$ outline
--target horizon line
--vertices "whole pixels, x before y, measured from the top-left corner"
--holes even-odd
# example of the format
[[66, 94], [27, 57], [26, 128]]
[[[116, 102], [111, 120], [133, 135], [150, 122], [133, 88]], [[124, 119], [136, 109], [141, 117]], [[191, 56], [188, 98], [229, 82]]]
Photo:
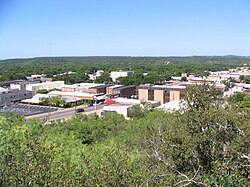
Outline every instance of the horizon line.
[[229, 56], [236, 57], [241, 57], [250, 58], [250, 55], [234, 55], [230, 54], [218, 55], [207, 55], [203, 54], [205, 55], [76, 55], [72, 56], [70, 55], [48, 56], [41, 56], [23, 57], [13, 57], [0, 59], [1, 61], [8, 60], [19, 60], [26, 59], [43, 58], [62, 58], [87, 57], [132, 57], [137, 58], [135, 57], [144, 58], [142, 57], [147, 58], [153, 57], [156, 58], [162, 58], [179, 57], [231, 57]]

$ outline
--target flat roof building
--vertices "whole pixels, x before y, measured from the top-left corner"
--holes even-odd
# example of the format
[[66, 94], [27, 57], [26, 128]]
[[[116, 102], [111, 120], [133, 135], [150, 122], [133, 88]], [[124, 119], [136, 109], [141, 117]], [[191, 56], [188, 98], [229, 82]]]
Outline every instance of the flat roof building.
[[[118, 98], [114, 98], [116, 99], [112, 99], [113, 103], [103, 107], [103, 111], [106, 112], [115, 112], [122, 115], [126, 117], [128, 117], [129, 112], [131, 108], [135, 105], [142, 105], [142, 102], [140, 100], [136, 99]], [[155, 101], [145, 101], [145, 103], [150, 104], [157, 106], [159, 106], [159, 102]]]
[[48, 93], [48, 95], [53, 96], [68, 96], [77, 97], [83, 99], [89, 100], [93, 100], [95, 96], [96, 97], [101, 95], [103, 94], [95, 94], [83, 92], [76, 92], [78, 91], [72, 92], [68, 92], [56, 91], [52, 91]]
[[9, 92], [9, 90], [5, 88], [1, 87], [0, 88], [0, 94], [7, 93]]
[[182, 86], [181, 84], [172, 83], [174, 84], [166, 85], [142, 85], [137, 87], [138, 92], [138, 96], [139, 100], [145, 100], [158, 101], [162, 104], [169, 102], [169, 101], [178, 100], [182, 99], [184, 97], [185, 91], [186, 86]]
[[[22, 103], [37, 104], [41, 103], [41, 99], [43, 98], [47, 98], [54, 97], [46, 94], [36, 94], [36, 95], [29, 99], [22, 100]], [[71, 96], [62, 96], [62, 100], [63, 98], [67, 104], [71, 104], [80, 103], [78, 102], [82, 101], [82, 99], [77, 97]]]
[[[23, 82], [11, 83], [10, 85], [10, 89], [12, 90], [16, 90], [14, 89], [19, 90], [26, 90], [26, 86], [29, 84], [31, 84], [31, 82], [27, 81], [21, 81]], [[32, 84], [38, 83], [40, 82], [35, 82]]]
[[110, 77], [111, 77], [113, 82], [116, 82], [116, 79], [120, 77], [126, 77], [132, 75], [133, 75], [134, 72], [132, 71], [113, 71], [110, 73]]
[[52, 82], [46, 82], [42, 83], [30, 84], [26, 85], [26, 89], [27, 91], [31, 91], [33, 94], [34, 96], [38, 90], [46, 90], [55, 89], [55, 88], [59, 89], [64, 85], [64, 81], [54, 81]]
[[102, 94], [100, 93], [105, 94], [106, 92], [106, 87], [108, 87], [108, 85], [103, 84], [87, 83], [81, 83], [77, 84], [71, 85], [66, 85], [62, 86], [61, 91], [64, 92], [75, 92], [75, 91], [79, 92], [83, 92], [97, 94]]
[[12, 84], [15, 84], [26, 81], [24, 80], [14, 80], [10, 81], [4, 81], [0, 82], [0, 87], [8, 87]]
[[0, 106], [9, 105], [14, 103], [19, 102], [24, 99], [27, 99], [32, 98], [32, 92], [28, 91], [20, 90], [22, 91], [18, 90], [13, 90], [6, 92], [2, 92], [0, 95]]
[[134, 95], [136, 95], [136, 86], [130, 86], [116, 85], [112, 85], [114, 86], [110, 86], [106, 88], [106, 94], [110, 95], [110, 97], [118, 96], [121, 97], [130, 97]]

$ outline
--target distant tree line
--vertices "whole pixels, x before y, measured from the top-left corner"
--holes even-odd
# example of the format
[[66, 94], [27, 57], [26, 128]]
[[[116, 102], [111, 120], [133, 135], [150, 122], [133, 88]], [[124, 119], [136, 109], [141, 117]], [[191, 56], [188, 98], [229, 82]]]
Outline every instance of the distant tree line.
[[[100, 69], [105, 71], [104, 75], [96, 80], [97, 83], [110, 81], [106, 75], [112, 71], [127, 70], [133, 70], [136, 74], [131, 77], [120, 79], [121, 84], [129, 84], [125, 82], [133, 84], [141, 84], [146, 82], [151, 83], [158, 83], [160, 84], [166, 80], [168, 80], [170, 76], [178, 76], [184, 72], [197, 74], [203, 76], [208, 75], [208, 71], [227, 70], [230, 68], [234, 68], [238, 66], [249, 65], [250, 63], [250, 58], [244, 57], [230, 56], [218, 57], [220, 56], [203, 57], [196, 56], [192, 57], [54, 57], [50, 58], [46, 57], [41, 58], [19, 59], [0, 60], [0, 81], [19, 79], [25, 79], [25, 77], [34, 74], [45, 74], [49, 77], [62, 73], [72, 71], [77, 73], [73, 74], [55, 77], [55, 80], [63, 80], [68, 84], [83, 82], [88, 82], [88, 74], [93, 73]], [[148, 73], [148, 77], [143, 75], [143, 73]]]

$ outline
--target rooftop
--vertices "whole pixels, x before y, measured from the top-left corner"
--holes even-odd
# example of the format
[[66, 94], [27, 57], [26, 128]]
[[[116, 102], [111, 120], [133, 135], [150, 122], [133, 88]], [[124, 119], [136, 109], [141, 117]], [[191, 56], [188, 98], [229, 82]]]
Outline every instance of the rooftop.
[[122, 87], [124, 85], [114, 85], [109, 87], [110, 88], [113, 88], [111, 89]]
[[57, 83], [55, 84], [60, 83], [64, 84], [64, 81], [54, 81], [52, 82], [48, 82], [40, 83], [30, 84], [33, 86], [40, 86], [53, 84]]
[[[30, 99], [26, 99], [21, 101], [24, 103], [32, 103], [37, 104], [39, 103], [41, 98], [48, 98], [52, 96], [45, 94], [37, 94]], [[66, 103], [70, 103], [78, 101], [81, 101], [82, 99], [77, 97], [69, 96], [62, 96], [63, 100], [64, 98]]]
[[9, 92], [9, 90], [2, 87], [0, 87], [0, 93], [7, 92]]
[[175, 100], [171, 101], [162, 105], [161, 105], [158, 107], [156, 108], [161, 109], [168, 111], [175, 111], [179, 110], [185, 106], [185, 102], [182, 100]]
[[105, 84], [101, 84], [89, 83], [78, 83], [80, 84], [75, 84], [71, 86], [76, 86], [77, 87], [89, 89], [90, 88], [101, 86], [105, 86]]
[[94, 94], [83, 92], [66, 92], [56, 91], [52, 91], [47, 94], [49, 95], [56, 95], [67, 96], [82, 97], [86, 97], [91, 98], [95, 96], [97, 96], [100, 94]]

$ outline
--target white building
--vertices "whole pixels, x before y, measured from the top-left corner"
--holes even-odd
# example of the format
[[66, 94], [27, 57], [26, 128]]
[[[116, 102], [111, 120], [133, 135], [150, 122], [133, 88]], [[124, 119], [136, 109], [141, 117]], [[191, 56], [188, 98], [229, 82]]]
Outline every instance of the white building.
[[19, 82], [10, 84], [10, 89], [13, 90], [26, 90], [26, 85], [30, 84], [27, 82], [29, 81], [22, 81], [24, 82]]
[[169, 112], [173, 112], [177, 111], [184, 110], [186, 104], [187, 103], [183, 101], [185, 100], [175, 100], [171, 101], [161, 105], [158, 107], [157, 108], [161, 110]]
[[[29, 99], [22, 100], [22, 103], [37, 104], [41, 103], [41, 99], [43, 98], [47, 98], [54, 97], [46, 94], [36, 94], [36, 95]], [[62, 99], [64, 99], [66, 103], [74, 103], [82, 101], [82, 99], [77, 97], [69, 96], [62, 96]]]
[[9, 90], [2, 87], [0, 87], [0, 94], [7, 93], [9, 92]]
[[74, 92], [68, 92], [56, 91], [52, 91], [50, 92], [46, 95], [53, 96], [70, 96], [79, 98], [88, 100], [92, 100], [96, 97], [101, 95], [99, 94], [95, 94], [83, 92], [76, 91]]
[[103, 109], [104, 112], [115, 112], [124, 116], [124, 117], [128, 117], [129, 110], [131, 109], [133, 105], [129, 104], [131, 105], [127, 104], [111, 104], [113, 105], [104, 106]]
[[[139, 105], [143, 108], [142, 101], [136, 99], [118, 98], [114, 98], [116, 99], [111, 99], [116, 102], [114, 104], [110, 104], [106, 106], [103, 107], [103, 111], [106, 112], [115, 112], [124, 116], [124, 117], [128, 117], [129, 112], [131, 108], [135, 105]], [[144, 101], [146, 105], [147, 104], [153, 104], [151, 105], [159, 106], [160, 102], [156, 101]]]
[[88, 74], [90, 80], [97, 80], [95, 79], [100, 76], [105, 72], [103, 70], [98, 70], [93, 74]]
[[38, 83], [34, 84], [30, 84], [26, 85], [26, 90], [28, 91], [32, 91], [33, 95], [34, 94], [39, 90], [46, 90], [55, 89], [55, 88], [59, 89], [64, 85], [64, 81], [54, 81], [52, 82]]
[[115, 82], [117, 78], [122, 77], [126, 77], [131, 75], [135, 72], [131, 71], [113, 71], [110, 73], [110, 77], [111, 77], [113, 82]]

